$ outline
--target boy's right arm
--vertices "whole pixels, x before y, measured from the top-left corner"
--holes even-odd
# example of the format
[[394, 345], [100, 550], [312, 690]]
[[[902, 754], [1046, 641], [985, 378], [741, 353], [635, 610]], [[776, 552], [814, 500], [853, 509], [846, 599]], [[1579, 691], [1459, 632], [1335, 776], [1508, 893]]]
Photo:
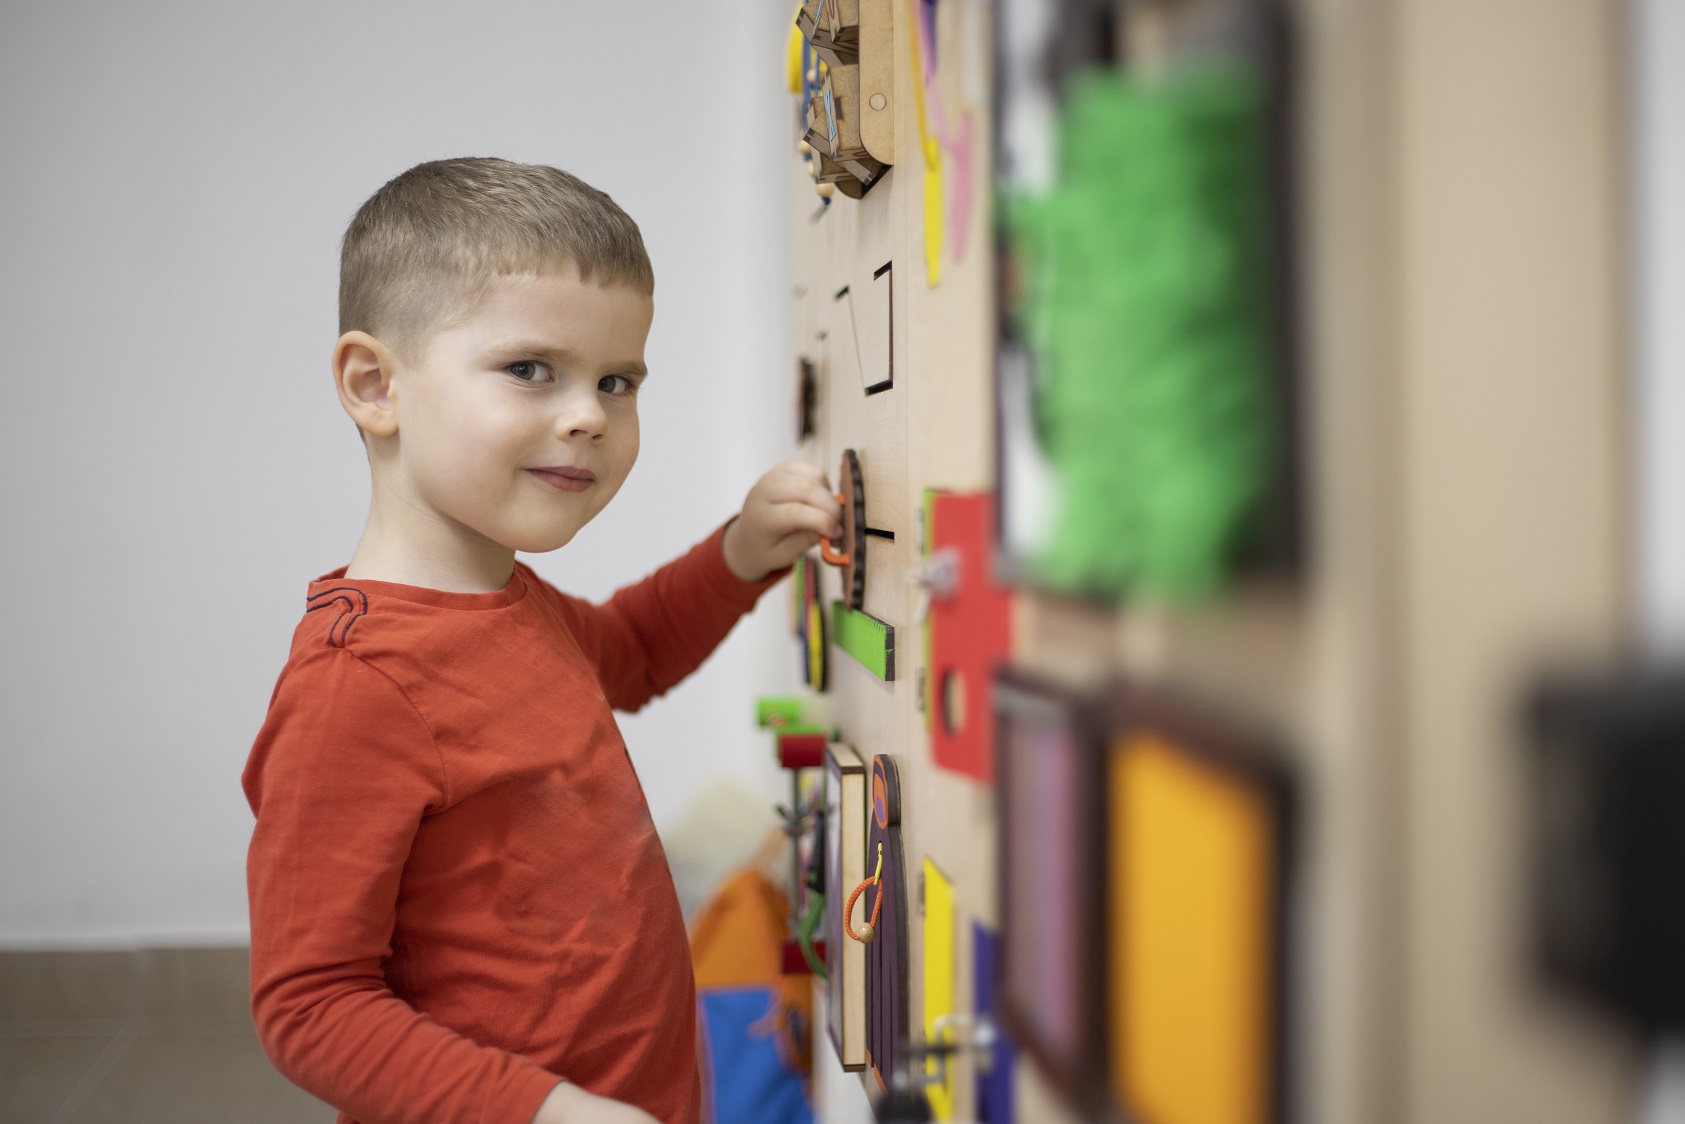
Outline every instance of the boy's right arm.
[[295, 1083], [360, 1120], [388, 1124], [529, 1124], [560, 1079], [528, 1059], [478, 1044], [442, 1026], [391, 992], [381, 968], [391, 949], [399, 879], [423, 814], [448, 802], [445, 776], [428, 727], [393, 681], [346, 649], [329, 648], [297, 665], [278, 688], [242, 780], [257, 821], [248, 856], [252, 943], [252, 1005], [259, 1036], [274, 1065]]

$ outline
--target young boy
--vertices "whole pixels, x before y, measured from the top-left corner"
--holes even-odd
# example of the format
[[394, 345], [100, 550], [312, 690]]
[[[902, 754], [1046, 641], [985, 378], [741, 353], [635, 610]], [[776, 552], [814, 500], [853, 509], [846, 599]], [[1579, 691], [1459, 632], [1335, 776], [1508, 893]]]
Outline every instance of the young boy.
[[610, 501], [634, 463], [654, 278], [636, 226], [608, 197], [555, 168], [468, 158], [419, 165], [388, 183], [359, 210], [343, 240], [339, 337], [331, 363], [340, 401], [362, 432], [374, 480], [368, 525], [348, 565], [315, 579], [242, 781], [257, 820], [249, 854], [253, 1013], [265, 1050], [284, 1075], [341, 1110], [340, 1124], [692, 1124], [700, 1114], [693, 985], [685, 932], [670, 872], [610, 708], [635, 710], [691, 673], [792, 561], [838, 527], [840, 512], [817, 469], [778, 465], [751, 489], [740, 514], [682, 557], [596, 606], [556, 591], [514, 556], [560, 549]]

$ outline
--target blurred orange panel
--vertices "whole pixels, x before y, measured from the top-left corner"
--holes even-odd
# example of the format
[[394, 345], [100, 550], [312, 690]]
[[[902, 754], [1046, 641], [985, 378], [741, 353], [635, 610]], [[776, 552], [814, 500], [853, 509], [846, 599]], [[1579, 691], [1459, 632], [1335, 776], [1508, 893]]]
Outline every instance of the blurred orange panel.
[[1110, 1035], [1114, 1092], [1144, 1124], [1264, 1124], [1269, 1115], [1271, 922], [1270, 917], [1271, 826], [1269, 809], [1259, 794], [1231, 776], [1178, 751], [1157, 735], [1132, 734], [1115, 744], [1110, 765]]

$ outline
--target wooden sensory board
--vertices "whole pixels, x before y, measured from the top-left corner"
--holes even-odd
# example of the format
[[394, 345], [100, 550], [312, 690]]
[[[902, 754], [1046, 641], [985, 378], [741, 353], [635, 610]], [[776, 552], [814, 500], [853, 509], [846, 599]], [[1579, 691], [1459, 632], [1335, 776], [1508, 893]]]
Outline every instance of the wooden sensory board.
[[[1244, 584], [1217, 606], [1191, 614], [1115, 611], [1025, 592], [1016, 600], [1014, 664], [1077, 685], [1117, 674], [1190, 686], [1265, 722], [1290, 746], [1312, 796], [1293, 922], [1297, 957], [1316, 956], [1295, 994], [1294, 1078], [1301, 1122], [1616, 1121], [1628, 1096], [1632, 1056], [1620, 1043], [1541, 1013], [1507, 986], [1505, 892], [1517, 863], [1502, 836], [1515, 814], [1491, 757], [1523, 633], [1544, 644], [1565, 621], [1581, 636], [1618, 636], [1623, 488], [1612, 443], [1618, 433], [1620, 349], [1612, 315], [1617, 231], [1605, 220], [1618, 178], [1611, 151], [1617, 28], [1605, 5], [1582, 0], [1532, 10], [1522, 39], [1486, 5], [1444, 0], [1305, 0], [1294, 5], [1301, 56], [1301, 190], [1319, 206], [1304, 212], [1308, 499], [1314, 578]], [[949, 876], [956, 909], [955, 1009], [970, 1010], [970, 923], [996, 926], [994, 801], [990, 787], [934, 766], [917, 692], [916, 521], [926, 488], [984, 492], [994, 487], [993, 342], [988, 99], [988, 32], [985, 0], [941, 0], [936, 6], [939, 76], [948, 106], [975, 113], [974, 203], [962, 260], [943, 250], [939, 285], [926, 280], [923, 181], [907, 3], [892, 0], [894, 165], [860, 202], [837, 195], [824, 210], [795, 152], [787, 165], [794, 220], [792, 330], [795, 355], [815, 361], [821, 385], [816, 434], [797, 453], [834, 477], [844, 448], [860, 453], [871, 527], [896, 536], [869, 540], [865, 611], [896, 627], [897, 680], [886, 684], [833, 646], [831, 705], [843, 738], [862, 758], [893, 753], [901, 768], [903, 840], [910, 879], [928, 857]], [[838, 1073], [828, 1039], [816, 1037], [816, 1116], [827, 1124], [870, 1122], [858, 1075]], [[1075, 1120], [1022, 1057], [1017, 1064], [1017, 1120], [1053, 1124]], [[1542, 130], [1528, 125], [1532, 93], [1493, 104], [1490, 89], [1551, 90], [1582, 111]], [[909, 893], [910, 1023], [922, 1026], [922, 916]], [[973, 1119], [972, 1068], [958, 1059], [954, 1120]], [[1475, 324], [1465, 314], [1498, 288], [1509, 302]], [[861, 381], [877, 382], [893, 348], [894, 388], [868, 397]], [[823, 569], [824, 604], [838, 596], [837, 571]], [[1543, 197], [1536, 185], [1556, 176], [1572, 188]], [[1550, 493], [1549, 520], [1536, 513], [1541, 486]], [[874, 275], [891, 262], [893, 293]], [[1468, 243], [1487, 251], [1471, 269]]]
[[[933, 766], [917, 694], [922, 635], [914, 615], [919, 593], [908, 577], [919, 563], [916, 535], [926, 487], [978, 492], [990, 487], [993, 454], [991, 249], [986, 199], [978, 193], [963, 261], [944, 255], [940, 285], [927, 284], [923, 223], [923, 175], [911, 79], [906, 0], [894, 0], [896, 165], [858, 202], [836, 194], [824, 209], [802, 162], [791, 153], [789, 181], [795, 215], [792, 336], [797, 355], [815, 361], [820, 387], [815, 436], [802, 444], [799, 455], [824, 469], [834, 486], [843, 449], [857, 450], [865, 483], [868, 527], [896, 537], [869, 537], [864, 611], [896, 627], [896, 679], [886, 684], [833, 645], [830, 659], [831, 705], [844, 740], [870, 765], [872, 754], [893, 754], [901, 769], [907, 878], [916, 880], [927, 856], [954, 881], [957, 898], [956, 984], [960, 1010], [968, 1000], [970, 919], [993, 923], [993, 789]], [[988, 39], [967, 56], [961, 52], [964, 19], [984, 11], [981, 3], [940, 4], [937, 31], [953, 105], [963, 101], [961, 61], [988, 64]], [[910, 1017], [917, 1026], [922, 1020], [922, 923], [915, 885], [909, 888]], [[858, 1091], [828, 1087], [823, 1075], [816, 1085], [821, 1120], [870, 1121]], [[987, 180], [986, 112], [969, 105], [977, 115], [976, 184]], [[821, 567], [826, 613], [841, 589], [837, 570]], [[836, 1066], [829, 1040], [817, 1034], [818, 1074]], [[893, 352], [893, 388], [867, 396], [863, 387], [886, 379]], [[964, 1120], [972, 1113], [968, 1094], [956, 1107]], [[836, 1080], [859, 1084], [860, 1077], [836, 1073]], [[986, 74], [970, 81], [986, 90]]]

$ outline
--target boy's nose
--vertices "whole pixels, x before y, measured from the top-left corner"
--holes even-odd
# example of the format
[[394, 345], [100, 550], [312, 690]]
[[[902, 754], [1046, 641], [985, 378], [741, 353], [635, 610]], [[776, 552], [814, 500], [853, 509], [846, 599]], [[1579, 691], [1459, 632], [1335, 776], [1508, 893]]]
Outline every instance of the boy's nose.
[[596, 439], [604, 435], [607, 419], [606, 413], [593, 395], [587, 397], [578, 395], [569, 401], [557, 420], [557, 431], [564, 437], [584, 437]]

